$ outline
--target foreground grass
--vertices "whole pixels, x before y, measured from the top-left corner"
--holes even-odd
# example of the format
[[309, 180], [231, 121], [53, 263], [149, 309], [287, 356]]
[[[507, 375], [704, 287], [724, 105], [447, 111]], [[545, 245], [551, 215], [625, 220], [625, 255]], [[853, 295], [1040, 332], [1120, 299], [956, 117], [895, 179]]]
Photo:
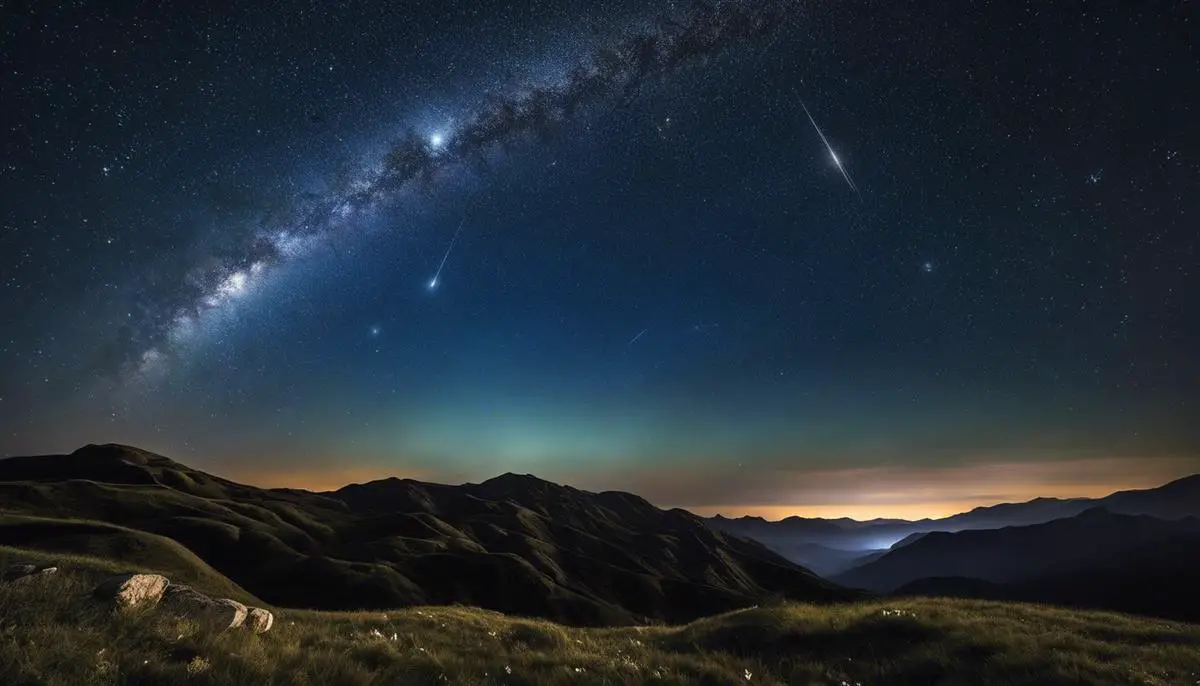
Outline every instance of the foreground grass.
[[929, 599], [894, 600], [822, 607], [790, 604], [741, 610], [677, 627], [577, 629], [465, 607], [423, 607], [380, 613], [278, 612], [276, 629], [258, 636], [244, 631], [215, 633], [151, 610], [114, 613], [88, 598], [97, 579], [112, 565], [76, 556], [57, 576], [0, 586], [0, 684], [346, 684], [748, 684], [1033, 684], [1200, 684], [1200, 626], [1110, 614], [1003, 603]]

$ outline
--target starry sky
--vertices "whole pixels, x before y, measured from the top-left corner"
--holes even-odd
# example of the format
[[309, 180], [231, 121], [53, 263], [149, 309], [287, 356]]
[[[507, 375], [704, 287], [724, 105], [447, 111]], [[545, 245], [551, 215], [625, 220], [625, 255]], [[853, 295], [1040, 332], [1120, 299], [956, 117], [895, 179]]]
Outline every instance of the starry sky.
[[896, 2], [765, 0], [651, 4], [626, 0], [198, 3], [5, 3], [0, 9], [0, 124], [0, 454], [66, 452], [88, 442], [127, 442], [249, 484], [326, 489], [391, 474], [460, 484], [515, 470], [593, 490], [617, 488], [706, 514], [926, 516], [1039, 495], [1079, 496], [1153, 485], [1200, 469], [1200, 101], [1196, 14], [1191, 2]]

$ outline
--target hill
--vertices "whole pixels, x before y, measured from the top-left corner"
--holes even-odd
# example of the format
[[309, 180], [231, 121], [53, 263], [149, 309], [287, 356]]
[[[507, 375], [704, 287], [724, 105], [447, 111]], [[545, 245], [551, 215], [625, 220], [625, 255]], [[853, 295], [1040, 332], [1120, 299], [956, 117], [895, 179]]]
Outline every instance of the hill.
[[1046, 603], [1084, 608], [1098, 608], [1194, 622], [1200, 621], [1200, 586], [1194, 582], [1194, 572], [1200, 565], [1200, 535], [1185, 535], [1134, 547], [1117, 555], [1092, 563], [1087, 569], [1071, 571], [1053, 571], [1016, 582], [998, 583], [966, 578], [922, 578], [904, 585], [893, 592], [895, 596], [957, 597]]
[[[278, 610], [276, 627], [264, 635], [244, 631], [212, 632], [152, 610], [113, 613], [87, 597], [107, 562], [76, 557], [56, 575], [0, 587], [0, 683], [63, 686], [92, 683], [154, 686], [185, 683], [230, 686], [295, 683], [359, 686], [394, 684], [498, 685], [617, 684], [972, 684], [986, 686], [1146, 685], [1191, 684], [1200, 672], [1200, 626], [1030, 605], [943, 599], [908, 599], [825, 605], [782, 603], [733, 611], [684, 625], [603, 629], [572, 628], [541, 620], [522, 619], [472, 607], [420, 607], [365, 613]], [[0, 566], [30, 556], [23, 550], [17, 559], [0, 551]]]
[[87, 446], [71, 454], [0, 459], [0, 512], [58, 520], [40, 524], [39, 536], [20, 534], [22, 546], [85, 553], [95, 540], [67, 534], [83, 526], [112, 525], [173, 540], [249, 593], [275, 605], [324, 609], [360, 609], [460, 602], [512, 613], [588, 625], [688, 620], [777, 597], [811, 601], [834, 601], [860, 596], [819, 578], [760, 545], [712, 531], [698, 518], [682, 511], [663, 511], [625, 492], [590, 493], [525, 476], [507, 475], [478, 484], [450, 486], [394, 478], [354, 485], [329, 493], [260, 489], [221, 479], [152, 453], [123, 445]]
[[1193, 518], [1178, 520], [1162, 520], [1147, 516], [1114, 514], [1102, 508], [1094, 508], [1075, 516], [1037, 525], [1006, 527], [1001, 529], [930, 533], [905, 545], [891, 550], [880, 558], [836, 576], [842, 584], [884, 592], [892, 591], [924, 577], [960, 577], [1002, 584], [1022, 582], [1050, 575], [1089, 574], [1126, 554], [1142, 549], [1153, 549], [1170, 541], [1200, 537], [1200, 520]]

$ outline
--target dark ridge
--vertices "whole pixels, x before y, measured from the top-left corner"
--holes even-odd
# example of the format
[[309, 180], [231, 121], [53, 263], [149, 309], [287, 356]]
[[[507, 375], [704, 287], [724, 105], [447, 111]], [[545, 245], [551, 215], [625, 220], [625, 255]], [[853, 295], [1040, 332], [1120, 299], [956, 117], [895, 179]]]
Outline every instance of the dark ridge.
[[[660, 621], [681, 622], [778, 598], [824, 602], [862, 597], [863, 593], [837, 587], [757, 543], [711, 531], [700, 518], [681, 510], [662, 511], [636, 495], [620, 492], [591, 493], [525, 475], [505, 474], [482, 483], [451, 486], [390, 477], [319, 494], [293, 489], [260, 489], [225, 480], [129, 446], [86, 446], [72, 454], [0, 460], [0, 511], [49, 519], [38, 531], [50, 532], [67, 518], [112, 524], [173, 539], [250, 593], [274, 605], [328, 609], [386, 608], [415, 604], [470, 604], [519, 615], [538, 616], [572, 624], [605, 625]], [[63, 553], [65, 544], [82, 540], [64, 529], [63, 536], [45, 535], [44, 546]], [[21, 545], [37, 547], [24, 527]], [[0, 525], [0, 545], [5, 543], [5, 528]]]

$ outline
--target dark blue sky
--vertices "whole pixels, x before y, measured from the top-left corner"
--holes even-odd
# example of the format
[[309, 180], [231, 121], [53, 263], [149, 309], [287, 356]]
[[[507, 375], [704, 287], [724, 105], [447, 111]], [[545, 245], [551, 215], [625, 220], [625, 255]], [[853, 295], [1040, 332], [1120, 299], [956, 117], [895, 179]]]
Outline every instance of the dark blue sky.
[[[1, 26], [4, 166], [0, 171], [0, 449], [5, 454], [59, 451], [102, 440], [138, 444], [214, 472], [269, 485], [327, 486], [392, 473], [447, 480], [478, 480], [507, 470], [529, 472], [591, 488], [620, 488], [703, 511], [910, 513], [1037, 494], [1089, 494], [1200, 470], [1200, 325], [1197, 320], [1200, 207], [1200, 97], [1194, 9], [1187, 3], [821, 3], [745, 1], [706, 8], [683, 3], [658, 16], [633, 2], [321, 4], [283, 2], [215, 11], [186, 4], [8, 6]], [[861, 194], [852, 191], [803, 111], [803, 99]], [[426, 287], [446, 255], [436, 289]]]

